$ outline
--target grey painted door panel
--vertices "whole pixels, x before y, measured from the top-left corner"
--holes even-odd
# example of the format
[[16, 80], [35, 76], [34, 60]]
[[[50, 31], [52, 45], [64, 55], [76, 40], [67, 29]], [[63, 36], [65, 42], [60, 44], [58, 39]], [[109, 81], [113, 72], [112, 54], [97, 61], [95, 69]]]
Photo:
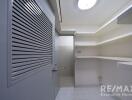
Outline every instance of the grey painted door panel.
[[8, 37], [9, 35], [8, 42], [8, 69], [9, 67], [8, 74], [8, 86], [10, 86], [17, 82], [18, 82], [26, 77], [27, 77], [32, 74], [38, 72], [36, 71], [41, 70], [45, 67], [51, 67], [53, 63], [52, 64], [53, 52], [53, 40], [52, 36], [53, 32], [52, 33], [53, 27], [53, 26], [51, 22], [47, 16], [44, 11], [42, 11], [38, 4], [37, 4], [35, 0], [27, 1], [29, 0], [13, 0], [12, 3], [11, 8], [10, 6], [11, 10], [9, 13], [9, 28]]
[[[7, 46], [8, 42], [8, 37], [7, 39], [8, 33], [8, 23], [7, 25], [8, 19], [8, 14], [7, 12], [9, 7], [8, 3], [12, 1], [13, 0], [1, 0], [0, 7], [0, 100], [54, 100], [54, 98], [55, 92], [53, 83], [54, 85], [53, 79], [57, 79], [52, 77], [54, 76], [54, 73], [52, 71], [53, 66], [47, 67], [43, 70], [39, 71], [38, 73], [34, 74], [29, 77], [28, 77], [20, 82], [17, 83], [10, 87], [7, 86], [8, 83], [7, 78], [8, 75], [7, 70], [8, 69], [7, 66], [8, 63], [7, 62], [8, 56], [7, 58], [8, 52]], [[44, 2], [44, 5], [47, 5], [43, 7], [48, 15], [49, 12], [50, 14], [50, 19], [52, 23], [54, 23], [54, 20], [51, 20], [52, 19], [54, 19], [54, 16], [51, 16], [52, 15], [51, 12], [52, 12], [47, 2], [47, 0], [36, 0], [37, 2], [41, 1], [41, 8]], [[25, 1], [27, 0], [23, 0]], [[46, 10], [47, 9], [49, 10]]]
[[23, 81], [19, 83], [18, 83], [12, 87], [8, 88], [5, 87], [3, 90], [5, 93], [4, 92], [1, 98], [0, 96], [0, 100], [54, 100], [53, 95], [54, 97], [53, 90], [52, 77], [52, 73], [51, 68], [48, 68], [44, 70], [30, 77], [29, 77]]

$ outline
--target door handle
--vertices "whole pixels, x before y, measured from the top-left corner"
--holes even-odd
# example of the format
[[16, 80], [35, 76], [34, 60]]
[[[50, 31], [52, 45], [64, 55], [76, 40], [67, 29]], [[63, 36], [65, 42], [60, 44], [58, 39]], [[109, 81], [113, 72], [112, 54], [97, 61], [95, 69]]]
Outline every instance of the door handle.
[[53, 69], [52, 72], [55, 72], [59, 70]]
[[53, 72], [59, 71], [58, 70], [57, 68], [53, 68], [52, 71]]

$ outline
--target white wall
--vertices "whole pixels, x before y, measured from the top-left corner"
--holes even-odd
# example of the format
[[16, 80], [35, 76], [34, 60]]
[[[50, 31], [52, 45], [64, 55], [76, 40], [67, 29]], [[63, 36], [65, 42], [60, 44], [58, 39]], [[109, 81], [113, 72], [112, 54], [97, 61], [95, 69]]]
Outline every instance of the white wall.
[[75, 34], [75, 45], [78, 46], [83, 46], [81, 45], [86, 46], [90, 44], [91, 45], [96, 43], [97, 41], [97, 37], [91, 34], [89, 35], [84, 35], [86, 34], [81, 35], [77, 34], [76, 36]]
[[80, 45], [79, 47], [75, 47], [75, 56], [95, 56], [99, 55], [99, 47], [89, 47], [83, 46], [81, 47]]
[[73, 59], [74, 55], [73, 57], [74, 53], [73, 55], [74, 51], [74, 46], [73, 42], [74, 44], [74, 40], [73, 36], [60, 36], [59, 39], [59, 64], [60, 76], [73, 76], [74, 68], [74, 57]]
[[110, 43], [102, 45], [101, 48], [101, 55], [106, 56], [112, 56], [127, 57], [132, 57], [132, 36], [131, 36], [118, 40], [114, 41]]
[[99, 55], [99, 51], [100, 53], [99, 48], [98, 46], [94, 47], [96, 46], [86, 46], [89, 44], [95, 44], [97, 42], [97, 38], [93, 35], [87, 35], [89, 36], [85, 35], [76, 35], [75, 38], [75, 56], [95, 56]]
[[117, 37], [117, 38], [121, 36], [124, 36], [128, 34], [132, 34], [132, 25], [131, 24], [129, 25], [130, 24], [124, 25], [121, 24], [121, 25], [116, 24], [115, 26], [113, 23], [114, 28], [111, 28], [111, 31], [108, 26], [107, 30], [105, 29], [106, 30], [101, 33], [99, 33], [98, 40], [98, 42], [106, 41], [107, 40]]

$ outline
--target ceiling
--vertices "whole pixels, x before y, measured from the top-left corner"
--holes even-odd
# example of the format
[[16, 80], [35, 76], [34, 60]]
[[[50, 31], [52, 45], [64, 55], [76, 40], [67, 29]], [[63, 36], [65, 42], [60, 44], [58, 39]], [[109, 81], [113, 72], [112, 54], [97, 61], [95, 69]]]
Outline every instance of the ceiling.
[[132, 0], [98, 0], [98, 1], [94, 7], [88, 10], [84, 11], [82, 11], [78, 8], [77, 3], [78, 0], [61, 0], [59, 1], [60, 5], [60, 10], [59, 8], [61, 19], [62, 17], [61, 21], [60, 26], [61, 24], [61, 30], [64, 31], [75, 31], [80, 34], [85, 33], [89, 34], [94, 33], [95, 33], [103, 26], [109, 21], [115, 17], [120, 12], [124, 10], [123, 8], [128, 6], [128, 4], [130, 4]]

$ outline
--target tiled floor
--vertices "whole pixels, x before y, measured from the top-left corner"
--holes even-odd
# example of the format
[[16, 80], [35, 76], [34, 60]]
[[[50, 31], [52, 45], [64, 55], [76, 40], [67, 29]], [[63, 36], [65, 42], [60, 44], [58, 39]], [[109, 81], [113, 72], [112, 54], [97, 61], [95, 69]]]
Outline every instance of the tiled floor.
[[110, 97], [104, 97], [100, 96], [100, 89], [97, 87], [82, 87], [74, 88], [73, 83], [73, 82], [72, 78], [64, 77], [66, 78], [62, 78], [61, 81], [61, 88], [57, 96], [56, 100], [116, 100]]

